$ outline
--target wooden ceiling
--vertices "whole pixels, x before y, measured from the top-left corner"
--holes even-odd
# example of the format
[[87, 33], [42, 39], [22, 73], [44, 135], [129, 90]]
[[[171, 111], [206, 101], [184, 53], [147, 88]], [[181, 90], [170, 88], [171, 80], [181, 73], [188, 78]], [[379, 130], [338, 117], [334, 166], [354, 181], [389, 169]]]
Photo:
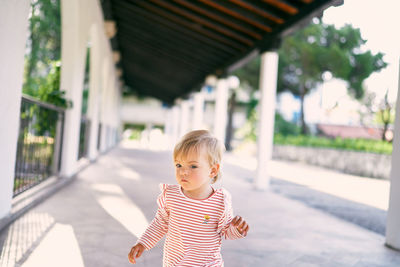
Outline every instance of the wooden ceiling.
[[199, 89], [204, 81], [207, 75], [212, 74], [219, 76], [225, 75], [259, 53], [267, 50], [276, 48], [283, 36], [307, 23], [312, 17], [320, 15], [322, 11], [330, 6], [342, 4], [343, 0], [101, 0], [105, 20], [116, 21], [117, 33], [111, 40], [113, 50], [120, 51], [121, 59], [116, 65], [123, 70], [122, 78], [129, 92], [142, 96], [149, 96], [157, 98], [170, 105], [177, 98], [186, 96], [191, 92]]

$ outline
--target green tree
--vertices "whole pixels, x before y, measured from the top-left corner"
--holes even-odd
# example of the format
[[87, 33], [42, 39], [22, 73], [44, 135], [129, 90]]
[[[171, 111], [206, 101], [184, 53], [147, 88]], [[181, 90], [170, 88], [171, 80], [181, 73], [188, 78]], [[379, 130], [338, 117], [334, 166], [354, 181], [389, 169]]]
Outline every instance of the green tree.
[[[309, 133], [304, 118], [304, 99], [307, 94], [323, 82], [323, 73], [330, 72], [333, 77], [339, 78], [347, 82], [349, 92], [355, 99], [361, 99], [364, 93], [363, 81], [370, 76], [371, 73], [378, 71], [386, 67], [387, 63], [383, 61], [383, 55], [381, 52], [374, 55], [369, 51], [363, 51], [362, 45], [367, 42], [362, 37], [359, 29], [355, 29], [349, 24], [337, 30], [333, 25], [327, 25], [316, 19], [311, 22], [308, 26], [283, 39], [279, 51], [278, 92], [289, 91], [294, 95], [299, 97], [301, 102], [300, 118], [301, 120], [301, 132], [304, 134]], [[234, 73], [241, 79], [248, 82], [254, 89], [258, 89], [258, 80], [260, 61], [259, 57]]]
[[[31, 0], [31, 10], [29, 20], [29, 32], [30, 34], [27, 42], [27, 46], [25, 58], [25, 67], [23, 93], [36, 97], [38, 97], [39, 91], [39, 87], [48, 81], [47, 77], [54, 67], [55, 62], [60, 61], [61, 49], [61, 25], [60, 4], [60, 0]], [[53, 90], [59, 90], [58, 86], [57, 88], [53, 88]]]
[[389, 126], [394, 124], [395, 118], [395, 102], [390, 102], [388, 95], [390, 90], [386, 90], [384, 97], [379, 100], [375, 92], [367, 92], [361, 101], [362, 105], [362, 109], [359, 111], [360, 117], [360, 123], [363, 125], [369, 125], [374, 124], [378, 125], [382, 127], [382, 131], [381, 140], [383, 141], [392, 142], [393, 137], [387, 134], [389, 130]]
[[[31, 0], [31, 7], [29, 19], [29, 35], [26, 47], [23, 93], [34, 97], [44, 102], [50, 103], [59, 107], [68, 108], [72, 106], [72, 102], [65, 98], [65, 91], [60, 91], [60, 68], [61, 64], [60, 60], [61, 52], [61, 23], [60, 0]], [[58, 116], [56, 112], [49, 110], [40, 108], [37, 106], [30, 106], [29, 109], [21, 111], [21, 119], [35, 120], [35, 133], [39, 135], [49, 135], [54, 136], [55, 130], [55, 122]]]
[[384, 141], [392, 142], [392, 138], [388, 137], [387, 133], [389, 129], [389, 125], [394, 123], [395, 116], [394, 103], [390, 103], [389, 99], [388, 98], [388, 90], [387, 90], [383, 100], [382, 101], [379, 107], [379, 109], [377, 113], [377, 122], [382, 125], [383, 125], [382, 137], [380, 138]]
[[310, 25], [302, 30], [298, 31], [285, 39], [279, 52], [280, 60], [279, 64], [278, 87], [280, 91], [287, 90], [300, 97], [301, 105], [300, 115], [302, 134], [308, 133], [304, 118], [304, 98], [309, 92], [323, 82], [322, 74], [327, 71], [331, 73], [333, 77], [339, 78], [347, 82], [348, 91], [354, 98], [359, 99], [363, 98], [364, 92], [363, 81], [370, 76], [371, 73], [378, 71], [387, 66], [387, 63], [383, 61], [383, 55], [381, 52], [374, 55], [369, 51], [362, 51], [362, 46], [367, 42], [362, 37], [359, 29], [355, 29], [350, 25], [346, 25], [338, 30], [332, 25], [325, 25], [319, 20], [314, 21]]

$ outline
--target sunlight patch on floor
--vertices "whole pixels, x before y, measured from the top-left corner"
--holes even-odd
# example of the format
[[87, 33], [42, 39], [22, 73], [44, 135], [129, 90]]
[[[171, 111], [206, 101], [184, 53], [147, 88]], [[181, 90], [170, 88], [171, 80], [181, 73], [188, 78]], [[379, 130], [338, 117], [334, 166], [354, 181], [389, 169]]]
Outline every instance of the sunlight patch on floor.
[[139, 181], [140, 179], [140, 174], [137, 172], [129, 168], [123, 166], [115, 170], [117, 175], [122, 178], [128, 179], [131, 180]]
[[[390, 185], [389, 181], [351, 175], [330, 170], [315, 166], [305, 165], [300, 163], [271, 160], [268, 165], [268, 171], [270, 176], [279, 179], [306, 186], [316, 190], [359, 203], [367, 205], [384, 210], [388, 209]], [[250, 171], [255, 171], [257, 167], [257, 160], [253, 157], [241, 157], [229, 155], [223, 160], [227, 163], [241, 167]]]
[[44, 267], [48, 266], [67, 267], [85, 267], [79, 245], [71, 225], [67, 225], [56, 223], [25, 262], [20, 266], [25, 267], [38, 267], [40, 266]]
[[54, 219], [50, 214], [31, 211], [22, 216], [10, 225], [8, 228], [1, 232], [0, 239], [0, 244], [2, 244], [0, 251], [0, 267], [14, 267], [18, 262], [22, 262], [27, 256], [32, 248], [42, 239], [55, 223]]
[[92, 187], [95, 192], [96, 199], [101, 206], [107, 213], [124, 226], [127, 230], [138, 238], [142, 235], [146, 228], [149, 223], [141, 209], [123, 192], [122, 188], [117, 185], [113, 184], [101, 184], [93, 184]]

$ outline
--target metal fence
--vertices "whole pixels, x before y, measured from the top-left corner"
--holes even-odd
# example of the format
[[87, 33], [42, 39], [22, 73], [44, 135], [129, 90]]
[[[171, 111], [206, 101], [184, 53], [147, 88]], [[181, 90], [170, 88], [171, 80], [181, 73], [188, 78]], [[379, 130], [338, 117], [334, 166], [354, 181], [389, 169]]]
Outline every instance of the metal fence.
[[81, 118], [80, 129], [79, 149], [78, 154], [78, 159], [81, 159], [82, 157], [86, 157], [88, 152], [89, 136], [90, 132], [91, 122], [86, 116], [82, 116]]
[[17, 155], [15, 169], [14, 188], [13, 195], [15, 196], [29, 189], [43, 181], [52, 175], [57, 175], [60, 167], [60, 161], [62, 136], [64, 124], [65, 109], [60, 108], [50, 104], [41, 102], [31, 97], [23, 95], [21, 102], [20, 124], [17, 149]]

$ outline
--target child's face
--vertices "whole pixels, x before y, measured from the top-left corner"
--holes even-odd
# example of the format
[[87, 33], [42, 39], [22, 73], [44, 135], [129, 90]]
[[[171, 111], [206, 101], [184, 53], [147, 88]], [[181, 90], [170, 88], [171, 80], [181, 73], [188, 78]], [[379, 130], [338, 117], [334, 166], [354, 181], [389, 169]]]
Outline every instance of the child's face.
[[208, 160], [207, 154], [204, 149], [200, 149], [198, 154], [194, 151], [192, 151], [187, 155], [181, 156], [175, 159], [175, 171], [177, 182], [181, 185], [184, 190], [199, 193], [204, 190], [208, 190], [211, 183], [213, 177], [217, 175], [219, 168], [219, 163], [211, 166]]

